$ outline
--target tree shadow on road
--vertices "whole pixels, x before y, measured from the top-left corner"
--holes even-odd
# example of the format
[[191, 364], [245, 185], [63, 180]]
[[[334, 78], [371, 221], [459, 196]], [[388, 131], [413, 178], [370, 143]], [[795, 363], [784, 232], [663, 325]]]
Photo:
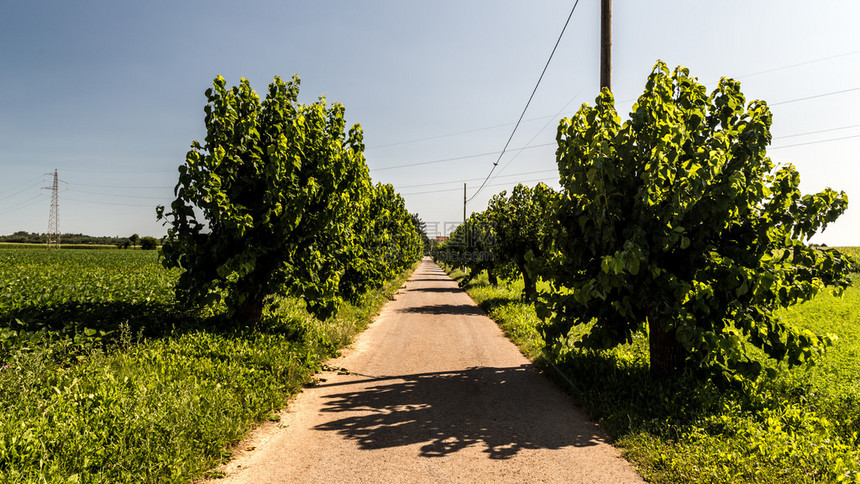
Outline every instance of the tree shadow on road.
[[473, 304], [437, 304], [435, 305], [429, 305], [410, 307], [400, 309], [399, 312], [406, 313], [452, 315], [484, 315], [484, 312], [480, 308]]
[[[319, 425], [315, 430], [334, 431], [346, 438], [356, 441], [361, 449], [366, 450], [421, 444], [420, 456], [429, 458], [445, 456], [474, 445], [483, 445], [490, 459], [509, 459], [524, 449], [556, 449], [572, 446], [592, 446], [603, 440], [595, 426], [585, 420], [574, 410], [568, 398], [554, 388], [528, 365], [507, 368], [472, 368], [462, 371], [429, 373], [372, 379], [380, 383], [368, 388], [329, 395], [322, 411], [334, 413], [350, 412], [348, 416]], [[331, 384], [344, 386], [368, 381], [362, 380]]]
[[408, 291], [421, 292], [425, 292], [448, 293], [461, 293], [465, 291], [459, 287], [453, 286], [455, 287], [431, 287], [413, 288], [409, 288]]

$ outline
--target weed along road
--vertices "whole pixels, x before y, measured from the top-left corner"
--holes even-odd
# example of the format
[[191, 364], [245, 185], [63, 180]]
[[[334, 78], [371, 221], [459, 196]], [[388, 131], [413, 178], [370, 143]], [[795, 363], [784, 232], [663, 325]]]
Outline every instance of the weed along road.
[[426, 258], [396, 296], [343, 356], [330, 362], [328, 370], [318, 375], [320, 383], [303, 391], [282, 414], [281, 422], [264, 425], [240, 445], [237, 458], [223, 468], [228, 477], [212, 481], [224, 483], [301, 482], [348, 483], [381, 482], [428, 483], [451, 482], [597, 482], [618, 483], [643, 481], [616, 449], [605, 443], [600, 428], [584, 419], [566, 395], [548, 382], [454, 282], [430, 260]]

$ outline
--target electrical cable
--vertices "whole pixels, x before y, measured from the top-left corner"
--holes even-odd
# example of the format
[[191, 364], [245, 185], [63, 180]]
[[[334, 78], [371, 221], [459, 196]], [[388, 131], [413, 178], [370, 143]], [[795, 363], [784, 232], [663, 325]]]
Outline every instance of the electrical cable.
[[80, 193], [100, 196], [109, 197], [131, 198], [136, 199], [158, 200], [162, 200], [165, 198], [162, 196], [151, 196], [153, 197], [145, 196], [123, 195], [105, 193], [101, 193], [83, 190], [70, 190], [76, 193]]
[[[440, 193], [445, 192], [458, 191], [462, 189], [458, 187], [458, 188], [430, 190], [431, 191], [414, 192], [403, 194], [403, 196], [410, 195], [416, 195], [434, 193]], [[517, 183], [543, 182], [550, 181], [557, 181], [557, 179], [544, 177], [543, 178], [539, 178], [527, 180], [522, 180]], [[489, 184], [485, 187], [506, 186], [511, 184], [513, 182], [508, 182], [504, 183]]]
[[798, 63], [783, 66], [738, 76], [740, 79], [744, 78], [751, 77], [763, 74], [791, 68], [838, 58], [860, 53], [860, 50], [856, 50], [850, 52], [826, 57], [814, 59]]
[[[436, 185], [440, 185], [456, 183], [461, 184], [464, 182], [475, 181], [479, 181], [484, 178], [480, 178], [451, 180], [449, 181], [421, 184], [402, 186], [397, 186], [398, 189], [417, 188]], [[510, 177], [533, 174], [542, 173], [557, 172], [557, 169], [551, 169], [549, 170], [541, 170], [526, 172], [517, 173], [508, 175], [497, 175], [496, 178], [501, 177]]]
[[854, 135], [836, 138], [799, 143], [788, 145], [773, 147], [771, 147], [768, 149], [773, 150], [794, 147], [829, 142], [855, 138], [860, 138], [860, 134]]
[[860, 90], [860, 87], [853, 88], [825, 93], [801, 98], [771, 103], [767, 104], [770, 106], [773, 106], [786, 104], [818, 98]]
[[[523, 151], [520, 151], [506, 162], [499, 171], [500, 172], [490, 179], [492, 180], [500, 176], [499, 174], [505, 170]], [[564, 112], [568, 107], [579, 95], [582, 91], [578, 91], [556, 114], [553, 118], [556, 118]], [[553, 120], [551, 119], [527, 142], [525, 146], [527, 147], [551, 124]]]
[[143, 186], [121, 185], [106, 185], [88, 184], [74, 183], [75, 186], [97, 188], [105, 188], [128, 189], [164, 189], [171, 190], [174, 188], [171, 186]]
[[150, 208], [154, 208], [155, 205], [129, 204], [123, 203], [103, 202], [88, 200], [77, 199], [75, 198], [64, 197], [64, 201], [73, 201], [82, 203], [86, 203], [102, 205], [115, 206], [143, 207]]
[[26, 191], [42, 184], [44, 182], [40, 181], [33, 184], [31, 185], [23, 188], [16, 192], [2, 198], [0, 198], [0, 202], [14, 197]]
[[[448, 158], [422, 162], [390, 166], [378, 168], [373, 168], [370, 170], [375, 172], [387, 170], [411, 167], [430, 164], [434, 164], [453, 161], [492, 155], [501, 153], [499, 150], [494, 152], [490, 152], [468, 155], [458, 157]], [[507, 150], [510, 151], [518, 151], [556, 145], [556, 143], [548, 143], [544, 144]]]
[[564, 25], [536, 84], [517, 122], [498, 158], [493, 164], [492, 168], [484, 181], [478, 189], [467, 202], [475, 198], [484, 187], [500, 161], [518, 128], [534, 96], [558, 46], [580, 0], [576, 0]]
[[[505, 123], [496, 125], [466, 130], [457, 132], [414, 139], [372, 146], [365, 149], [365, 151], [382, 148], [414, 143], [431, 140], [449, 137], [481, 131], [504, 127], [511, 125], [515, 123]], [[540, 117], [527, 119], [526, 122], [531, 121], [549, 118], [553, 116], [542, 116]]]
[[795, 137], [803, 136], [828, 132], [847, 129], [858, 127], [860, 127], [860, 124], [832, 128], [802, 133], [773, 137], [773, 139], [781, 139]]
[[43, 200], [40, 194], [36, 196], [18, 203], [14, 205], [0, 209], [0, 215], [8, 213], [24, 207], [32, 205]]

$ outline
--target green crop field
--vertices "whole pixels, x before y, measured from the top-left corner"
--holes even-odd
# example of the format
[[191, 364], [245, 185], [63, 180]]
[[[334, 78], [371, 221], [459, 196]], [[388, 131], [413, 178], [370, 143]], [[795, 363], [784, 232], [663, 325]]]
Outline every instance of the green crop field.
[[[690, 378], [670, 386], [651, 380], [648, 374], [648, 343], [642, 334], [634, 342], [608, 351], [588, 351], [569, 347], [564, 354], [548, 357], [542, 352], [543, 342], [537, 328], [539, 321], [532, 305], [521, 302], [522, 280], [490, 286], [485, 274], [466, 285], [467, 291], [520, 347], [522, 351], [547, 370], [603, 428], [649, 481], [666, 483], [685, 482], [860, 482], [860, 288], [855, 284], [839, 298], [825, 291], [813, 300], [784, 311], [780, 317], [818, 333], [834, 333], [838, 339], [814, 365], [788, 368], [783, 364], [776, 365], [780, 372], [775, 379], [763, 378], [746, 387], [728, 387]], [[451, 275], [460, 280], [464, 274], [455, 270]], [[587, 328], [577, 328], [572, 341]], [[856, 247], [845, 251], [860, 256]], [[558, 377], [557, 368], [568, 380]]]
[[380, 290], [369, 292], [359, 304], [343, 308], [337, 317], [321, 322], [308, 315], [301, 300], [283, 299], [265, 314], [264, 320], [255, 328], [234, 328], [217, 309], [206, 313], [176, 306], [172, 290], [179, 273], [162, 268], [155, 251], [104, 250], [98, 251], [48, 251], [44, 249], [10, 249], [0, 251], [0, 482], [186, 482], [199, 477], [229, 455], [228, 446], [238, 440], [257, 421], [267, 418], [307, 381], [323, 359], [332, 355], [364, 326], [400, 284], [405, 274]]

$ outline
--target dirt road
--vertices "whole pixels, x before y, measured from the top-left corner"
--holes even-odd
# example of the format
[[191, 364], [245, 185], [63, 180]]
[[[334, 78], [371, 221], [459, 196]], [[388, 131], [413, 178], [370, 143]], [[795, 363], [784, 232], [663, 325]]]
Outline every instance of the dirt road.
[[542, 377], [473, 302], [436, 264], [426, 259], [371, 326], [342, 357], [329, 363], [344, 370], [323, 372], [319, 385], [305, 390], [283, 413], [281, 423], [264, 426], [240, 446], [241, 455], [224, 469], [229, 476], [214, 483], [257, 483], [280, 482], [328, 483], [402, 482], [406, 483], [483, 482], [643, 482], [615, 448], [605, 444], [601, 431], [575, 410], [569, 398]]

